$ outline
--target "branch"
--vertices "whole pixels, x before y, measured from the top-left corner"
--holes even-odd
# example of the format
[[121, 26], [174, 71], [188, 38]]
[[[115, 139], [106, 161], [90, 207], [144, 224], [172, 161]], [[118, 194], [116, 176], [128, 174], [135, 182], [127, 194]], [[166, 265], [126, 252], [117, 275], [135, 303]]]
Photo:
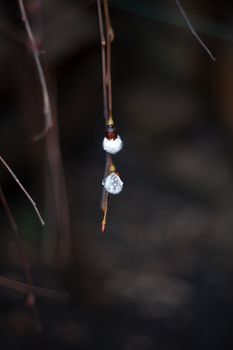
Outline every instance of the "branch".
[[180, 0], [174, 0], [179, 10], [185, 21], [191, 32], [194, 36], [196, 39], [204, 49], [213, 61], [216, 61], [216, 59], [208, 48], [204, 43], [198, 34], [195, 30], [189, 19], [180, 2]]
[[52, 117], [51, 106], [49, 96], [48, 89], [46, 81], [45, 76], [40, 59], [39, 53], [34, 36], [33, 35], [29, 21], [26, 12], [24, 5], [23, 0], [18, 0], [18, 4], [20, 11], [22, 20], [24, 24], [32, 50], [32, 52], [39, 78], [43, 99], [43, 111], [45, 119], [45, 126], [43, 131], [39, 134], [34, 137], [34, 141], [36, 141], [46, 136], [48, 132], [53, 126], [53, 121]]
[[[97, 0], [97, 4], [99, 25], [101, 42], [102, 65], [103, 85], [103, 94], [104, 112], [104, 116], [106, 124], [109, 118], [112, 118], [112, 94], [111, 71], [111, 43], [114, 37], [109, 15], [108, 2], [104, 0], [103, 4], [104, 8], [105, 26], [105, 31], [104, 28], [103, 14], [102, 11], [101, 0]], [[101, 229], [102, 233], [105, 233], [107, 224], [107, 216], [109, 201], [109, 197], [108, 193], [103, 186], [102, 193], [101, 204], [101, 208], [103, 212], [103, 217], [101, 225]], [[104, 179], [108, 175], [110, 166], [112, 165], [112, 156], [107, 153], [106, 155], [105, 164]]]
[[29, 292], [31, 292], [33, 283], [32, 280], [32, 276], [30, 267], [28, 259], [19, 233], [18, 228], [10, 208], [3, 191], [1, 187], [0, 188], [0, 199], [6, 212], [9, 222], [13, 232], [14, 232], [16, 240], [18, 244], [22, 254], [22, 257], [23, 267], [26, 279], [28, 284], [28, 288]]
[[43, 219], [38, 209], [36, 204], [32, 198], [24, 187], [15, 174], [10, 167], [2, 157], [1, 155], [0, 158], [0, 162], [2, 162], [2, 163], [8, 171], [18, 185], [26, 196], [32, 205], [40, 221], [42, 226], [46, 225], [45, 224]]
[[42, 329], [41, 323], [38, 312], [37, 307], [35, 296], [33, 292], [33, 284], [31, 270], [30, 265], [23, 243], [19, 234], [18, 228], [10, 208], [1, 187], [0, 188], [0, 198], [1, 200], [7, 215], [11, 228], [15, 235], [15, 238], [18, 244], [20, 252], [21, 252], [22, 262], [24, 272], [27, 283], [27, 298], [26, 303], [28, 307], [32, 307], [36, 324], [37, 329]]
[[100, 34], [101, 42], [101, 47], [102, 65], [103, 85], [103, 98], [104, 110], [104, 114], [105, 122], [107, 122], [108, 118], [108, 107], [107, 94], [106, 75], [106, 40], [104, 30], [103, 15], [102, 13], [101, 0], [97, 0], [98, 17], [99, 23]]
[[[58, 291], [50, 289], [32, 286], [32, 290], [37, 296], [51, 299], [55, 299], [63, 301], [68, 301], [70, 297], [71, 296], [67, 293]], [[10, 289], [15, 290], [15, 291], [27, 294], [28, 292], [28, 285], [22, 282], [11, 279], [4, 276], [0, 276], [0, 286]]]
[[1, 31], [10, 38], [16, 42], [22, 45], [24, 45], [26, 44], [25, 35], [24, 31], [20, 29], [15, 26], [9, 21], [6, 20], [2, 18], [0, 18], [0, 31]]
[[[103, 212], [103, 217], [102, 221], [101, 228], [102, 233], [105, 233], [107, 225], [107, 215], [109, 203], [109, 195], [105, 188], [103, 187], [102, 193], [101, 204], [101, 208]], [[104, 175], [104, 179], [106, 178], [109, 173], [109, 170], [112, 164], [112, 156], [108, 153], [106, 153], [105, 168]]]
[[107, 48], [106, 57], [106, 64], [107, 62], [106, 71], [106, 82], [108, 89], [108, 114], [109, 112], [108, 118], [112, 117], [112, 88], [111, 67], [111, 44], [114, 39], [114, 33], [111, 24], [109, 12], [109, 5], [108, 0], [103, 0], [104, 11], [105, 21], [106, 41], [106, 50]]
[[[47, 93], [49, 105], [52, 115], [53, 123], [53, 127], [47, 135], [45, 139], [47, 155], [46, 159], [45, 172], [47, 169], [47, 162], [48, 160], [49, 174], [45, 174], [45, 186], [49, 187], [45, 190], [47, 204], [48, 206], [48, 198], [47, 193], [53, 192], [52, 193], [55, 203], [52, 204], [52, 210], [55, 209], [55, 222], [52, 223], [58, 237], [58, 244], [53, 243], [54, 249], [59, 247], [60, 258], [64, 263], [68, 263], [70, 256], [71, 239], [70, 232], [71, 228], [70, 223], [69, 207], [68, 198], [65, 181], [64, 168], [60, 147], [59, 128], [57, 113], [57, 88], [56, 77], [53, 71], [47, 66], [46, 57], [43, 61], [43, 77], [47, 84], [49, 95]], [[31, 0], [27, 2], [23, 0], [25, 5], [28, 20], [30, 24], [29, 28], [33, 36], [34, 42], [36, 46], [33, 51], [39, 58], [39, 50], [44, 47], [43, 38], [43, 34], [41, 18], [42, 4], [42, 0]], [[46, 238], [43, 243], [47, 244], [48, 243], [47, 239], [53, 240], [53, 234], [45, 235], [49, 232], [43, 231]], [[48, 255], [50, 259], [53, 259], [53, 252], [50, 251]], [[50, 175], [51, 177], [51, 184], [50, 181]]]

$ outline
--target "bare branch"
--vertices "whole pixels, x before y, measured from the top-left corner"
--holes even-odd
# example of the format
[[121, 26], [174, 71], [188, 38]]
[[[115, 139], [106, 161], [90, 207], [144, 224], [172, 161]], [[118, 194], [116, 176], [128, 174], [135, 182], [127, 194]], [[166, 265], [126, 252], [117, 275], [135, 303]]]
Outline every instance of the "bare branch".
[[15, 26], [9, 21], [5, 20], [7, 19], [0, 18], [0, 31], [1, 31], [10, 38], [16, 42], [22, 45], [24, 45], [26, 44], [26, 40], [24, 31], [20, 29]]
[[[97, 0], [98, 15], [100, 32], [101, 42], [102, 63], [103, 85], [104, 114], [105, 118], [106, 125], [110, 119], [113, 124], [112, 109], [112, 88], [111, 65], [111, 45], [114, 38], [114, 34], [111, 23], [109, 12], [109, 0]], [[101, 226], [102, 233], [105, 233], [107, 225], [107, 215], [109, 203], [109, 195], [104, 186], [102, 192], [101, 204], [101, 208], [103, 212], [103, 217], [102, 221]], [[109, 173], [109, 171], [112, 164], [112, 158], [111, 154], [107, 153], [106, 155], [105, 166], [104, 179]], [[102, 4], [104, 12], [102, 13]], [[104, 13], [104, 21], [103, 19], [103, 15]]]
[[37, 308], [36, 299], [33, 290], [33, 286], [32, 275], [29, 261], [22, 241], [19, 233], [18, 228], [13, 215], [10, 208], [3, 191], [1, 187], [0, 188], [0, 198], [4, 207], [13, 232], [14, 232], [16, 241], [17, 241], [18, 245], [21, 255], [22, 260], [22, 264], [25, 276], [27, 283], [28, 291], [27, 300], [26, 302], [28, 306], [32, 308], [34, 315], [37, 329], [41, 329], [42, 327]]
[[33, 35], [29, 21], [26, 12], [24, 5], [23, 0], [18, 0], [18, 3], [21, 14], [22, 21], [24, 22], [25, 27], [32, 50], [33, 56], [38, 74], [43, 98], [43, 111], [45, 118], [45, 126], [43, 131], [39, 134], [34, 137], [34, 141], [36, 141], [47, 135], [48, 131], [53, 127], [53, 121], [50, 101], [49, 96], [48, 89], [46, 81], [45, 76], [40, 59], [39, 53], [34, 36]]
[[103, 85], [103, 95], [104, 111], [104, 115], [105, 121], [106, 123], [109, 116], [108, 115], [108, 107], [107, 94], [106, 75], [106, 40], [104, 30], [103, 15], [102, 13], [101, 0], [97, 0], [98, 17], [99, 23], [100, 35], [101, 41], [101, 45], [102, 65]]
[[[57, 243], [53, 243], [54, 250], [58, 248], [60, 255], [60, 260], [65, 264], [67, 264], [70, 258], [71, 237], [70, 234], [70, 221], [68, 197], [66, 188], [63, 162], [60, 148], [59, 131], [59, 126], [57, 114], [57, 87], [56, 76], [50, 66], [49, 68], [45, 58], [43, 61], [43, 77], [47, 85], [49, 93], [45, 93], [49, 98], [49, 107], [52, 113], [53, 127], [46, 136], [45, 141], [46, 152], [47, 152], [45, 167], [45, 186], [47, 186], [45, 193], [46, 193], [45, 204], [48, 208], [49, 198], [47, 194], [51, 192], [55, 202], [55, 207], [53, 201], [51, 211], [55, 210], [55, 214], [54, 221], [52, 225], [58, 237], [56, 237]], [[41, 18], [42, 4], [42, 0], [34, 0], [27, 2], [23, 0], [25, 5], [28, 20], [30, 24], [29, 28], [33, 34], [33, 38], [37, 49], [36, 53], [38, 57], [38, 52], [43, 46], [43, 31]], [[48, 242], [47, 240], [53, 240], [53, 236], [51, 233], [47, 236], [47, 231], [42, 232], [46, 238], [44, 241], [43, 249]], [[49, 251], [47, 258], [54, 259], [53, 252]], [[49, 169], [47, 174], [47, 165]]]
[[19, 234], [18, 228], [10, 208], [3, 191], [1, 187], [0, 188], [0, 200], [1, 200], [5, 210], [11, 227], [13, 232], [14, 232], [16, 240], [20, 249], [22, 256], [23, 267], [26, 278], [28, 285], [28, 289], [30, 293], [32, 289], [32, 276], [30, 266], [27, 255], [24, 248], [21, 238]]
[[180, 0], [174, 0], [177, 6], [185, 21], [191, 32], [197, 40], [207, 53], [213, 61], [216, 61], [216, 59], [208, 48], [204, 43], [198, 34], [195, 30], [187, 15], [182, 6], [180, 2]]
[[108, 118], [112, 117], [112, 87], [111, 66], [111, 44], [114, 38], [114, 33], [111, 24], [109, 12], [109, 5], [108, 0], [103, 0], [104, 14], [105, 18], [106, 46], [106, 64], [107, 62], [106, 69], [106, 82], [108, 90], [108, 114], [109, 112]]
[[3, 158], [4, 157], [0, 156], [0, 160], [5, 167], [13, 178], [18, 185], [26, 196], [32, 205], [43, 227], [45, 225], [44, 221], [38, 209], [36, 204], [25, 188], [19, 180], [15, 174], [10, 167]]
[[[65, 301], [69, 300], [70, 296], [68, 293], [58, 291], [50, 289], [32, 286], [32, 290], [37, 296], [64, 301]], [[4, 276], [0, 276], [0, 286], [14, 290], [23, 293], [27, 294], [28, 292], [28, 285], [22, 282], [11, 279]]]
[[[103, 217], [101, 225], [101, 229], [102, 233], [104, 233], [106, 232], [107, 222], [107, 215], [109, 204], [109, 195], [105, 188], [103, 187], [102, 193], [101, 204], [101, 208], [103, 212]], [[105, 167], [104, 178], [105, 179], [109, 173], [109, 170], [112, 164], [112, 156], [108, 153], [106, 153]]]

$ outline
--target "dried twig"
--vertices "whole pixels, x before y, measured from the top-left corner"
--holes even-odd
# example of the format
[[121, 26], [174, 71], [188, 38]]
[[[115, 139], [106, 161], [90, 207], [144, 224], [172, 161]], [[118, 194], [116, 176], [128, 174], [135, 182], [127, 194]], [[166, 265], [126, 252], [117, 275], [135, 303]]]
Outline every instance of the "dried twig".
[[38, 209], [36, 204], [25, 188], [19, 180], [13, 171], [3, 158], [4, 157], [0, 156], [0, 160], [5, 167], [8, 171], [12, 177], [21, 189], [28, 199], [32, 205], [42, 225], [45, 225], [44, 221]]
[[10, 38], [19, 44], [24, 45], [26, 44], [25, 32], [17, 27], [9, 21], [5, 20], [7, 19], [0, 18], [0, 31], [1, 31]]
[[[54, 226], [58, 233], [59, 237], [60, 258], [67, 263], [70, 257], [70, 223], [68, 199], [64, 175], [64, 170], [60, 148], [59, 132], [59, 128], [57, 120], [57, 101], [56, 84], [55, 79], [48, 67], [45, 58], [43, 62], [43, 71], [40, 70], [41, 66], [39, 59], [39, 48], [43, 47], [43, 42], [41, 22], [41, 0], [33, 0], [27, 7], [27, 15], [25, 18], [25, 25], [32, 48], [32, 52], [35, 60], [39, 76], [42, 80], [41, 85], [41, 89], [43, 94], [45, 117], [46, 124], [44, 132], [47, 152], [46, 167], [48, 160], [49, 172], [50, 173], [45, 175], [46, 186], [49, 178], [51, 176], [52, 189], [55, 203], [55, 221]], [[23, 0], [21, 0], [21, 14], [26, 15], [25, 7], [22, 8]], [[49, 125], [53, 127], [48, 134]], [[50, 252], [49, 256], [53, 259], [54, 255]], [[49, 185], [48, 190], [51, 191], [51, 185]], [[49, 90], [53, 91], [49, 95]], [[52, 85], [52, 89], [48, 88]], [[48, 122], [52, 120], [52, 124]], [[52, 235], [49, 236], [51, 240]]]
[[216, 61], [216, 59], [213, 55], [209, 49], [202, 40], [194, 28], [187, 15], [182, 6], [180, 2], [180, 0], [174, 0], [177, 6], [185, 21], [191, 32], [197, 40], [207, 53], [213, 61]]
[[[64, 169], [62, 157], [60, 148], [59, 129], [56, 110], [57, 110], [57, 103], [56, 82], [54, 77], [52, 76], [53, 87], [52, 91], [53, 91], [52, 99], [51, 99], [53, 107], [54, 122], [54, 126], [50, 133], [46, 136], [46, 146], [49, 169], [52, 185], [52, 189], [54, 197], [55, 205], [55, 226], [57, 230], [58, 234], [58, 240], [59, 256], [61, 264], [66, 265], [70, 260], [71, 236], [71, 228], [70, 221], [69, 204], [67, 190], [66, 186]], [[47, 172], [45, 168], [45, 177]], [[49, 183], [46, 183], [47, 188], [48, 187]], [[47, 176], [45, 181], [48, 182]], [[49, 191], [51, 191], [51, 187], [50, 185]], [[47, 167], [47, 162], [45, 163], [46, 167]]]
[[33, 284], [31, 270], [30, 265], [23, 243], [19, 234], [18, 228], [13, 215], [10, 208], [3, 191], [1, 187], [0, 188], [0, 199], [6, 212], [11, 228], [15, 235], [15, 238], [18, 244], [22, 259], [22, 264], [25, 276], [27, 283], [28, 291], [27, 300], [26, 302], [29, 307], [32, 307], [37, 328], [40, 329], [42, 328], [41, 323], [38, 312], [37, 307], [35, 296], [33, 290]]
[[[62, 301], [67, 301], [70, 299], [70, 295], [68, 293], [57, 291], [50, 289], [33, 286], [32, 285], [32, 289], [33, 293], [40, 297], [43, 297], [51, 299], [56, 299]], [[4, 276], [0, 276], [0, 286], [14, 290], [18, 292], [19, 292], [27, 294], [28, 292], [28, 285], [22, 282], [11, 279]]]
[[48, 131], [53, 127], [53, 121], [52, 117], [51, 106], [49, 96], [48, 89], [46, 81], [45, 76], [40, 59], [39, 53], [34, 36], [33, 35], [29, 21], [26, 12], [24, 5], [23, 0], [18, 0], [18, 3], [21, 14], [22, 20], [24, 23], [25, 27], [28, 37], [32, 50], [33, 56], [36, 66], [41, 87], [42, 94], [43, 98], [43, 110], [45, 118], [45, 126], [43, 131], [39, 134], [34, 137], [35, 141], [47, 135]]
[[[60, 146], [59, 127], [57, 114], [57, 86], [56, 77], [52, 69], [48, 66], [45, 57], [44, 62], [44, 71], [50, 94], [50, 102], [54, 126], [51, 131], [47, 134], [46, 140], [46, 148], [47, 154], [45, 166], [45, 185], [48, 187], [45, 193], [52, 192], [54, 199], [51, 210], [55, 209], [55, 221], [53, 226], [55, 229], [57, 234], [56, 241], [53, 248], [58, 248], [59, 256], [59, 261], [63, 266], [70, 261], [71, 235], [71, 231], [69, 207], [67, 191], [65, 181], [64, 169]], [[42, 0], [31, 0], [27, 8], [30, 22], [33, 34], [38, 46], [43, 47], [42, 9]], [[52, 260], [54, 257], [54, 253], [53, 255], [50, 250], [49, 256]], [[48, 197], [46, 194], [46, 205], [48, 208]], [[49, 168], [49, 174], [47, 174], [47, 165]], [[52, 190], [50, 184], [49, 184], [51, 178]], [[49, 239], [53, 240], [51, 234]], [[45, 232], [46, 235], [49, 232]]]
[[1, 187], [0, 188], [0, 200], [1, 200], [6, 213], [11, 227], [13, 232], [14, 232], [16, 240], [20, 249], [22, 256], [22, 262], [25, 275], [28, 285], [28, 291], [31, 292], [33, 283], [32, 280], [32, 276], [30, 266], [27, 255], [24, 248], [21, 238], [19, 234], [18, 227], [16, 223], [10, 208], [3, 191]]

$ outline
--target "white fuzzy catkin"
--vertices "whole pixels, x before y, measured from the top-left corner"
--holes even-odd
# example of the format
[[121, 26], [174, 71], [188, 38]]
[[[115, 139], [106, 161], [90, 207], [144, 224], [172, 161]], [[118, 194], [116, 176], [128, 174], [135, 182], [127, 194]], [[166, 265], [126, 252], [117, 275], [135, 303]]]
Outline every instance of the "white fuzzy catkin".
[[103, 185], [108, 193], [113, 194], [118, 194], [122, 191], [123, 187], [123, 183], [120, 178], [117, 174], [113, 172], [105, 178], [102, 182]]
[[118, 153], [122, 148], [123, 147], [123, 143], [119, 135], [118, 135], [116, 139], [110, 139], [110, 140], [105, 137], [102, 144], [103, 148], [107, 153], [114, 154]]

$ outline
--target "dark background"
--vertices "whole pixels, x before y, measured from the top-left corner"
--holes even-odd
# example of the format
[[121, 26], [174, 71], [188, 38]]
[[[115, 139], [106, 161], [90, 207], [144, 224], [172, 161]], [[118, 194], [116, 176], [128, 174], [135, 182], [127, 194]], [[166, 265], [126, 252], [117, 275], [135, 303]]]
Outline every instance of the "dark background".
[[[100, 42], [96, 6], [93, 1], [51, 0], [43, 1], [41, 16], [33, 19], [35, 34], [45, 43], [41, 58], [44, 63], [54, 110], [58, 120], [61, 150], [64, 166], [70, 212], [71, 234], [66, 224], [61, 228], [54, 209], [56, 204], [49, 167], [45, 140], [32, 143], [32, 138], [43, 126], [42, 100], [37, 74], [17, 6], [17, 1], [2, 0], [0, 6], [0, 140], [1, 154], [8, 162], [36, 201], [45, 218], [46, 226], [42, 229], [28, 201], [3, 167], [0, 172], [1, 186], [8, 200], [15, 218], [30, 261], [34, 285], [66, 292], [70, 295], [67, 300], [44, 297], [37, 297], [37, 307], [43, 330], [37, 333], [33, 313], [25, 304], [25, 294], [0, 286], [0, 349], [65, 349], [158, 350], [203, 349], [230, 349], [232, 340], [233, 304], [233, 179], [232, 155], [233, 111], [233, 6], [226, 1], [195, 1], [187, 0], [182, 2], [193, 24], [217, 59], [214, 63], [188, 30], [174, 2], [151, 0], [112, 1], [110, 7], [112, 21], [116, 37], [112, 48], [113, 72], [113, 106], [116, 123], [124, 143], [124, 150], [113, 159], [124, 182], [124, 189], [121, 195], [111, 197], [106, 236], [101, 235], [100, 226], [102, 218], [100, 203], [105, 156], [101, 144], [104, 133], [104, 122], [102, 108], [102, 83]], [[25, 282], [20, 252], [3, 208], [0, 213], [0, 257], [1, 275]], [[58, 201], [61, 205], [61, 219], [65, 200], [61, 191]], [[68, 260], [61, 259], [64, 246], [68, 252]]]

